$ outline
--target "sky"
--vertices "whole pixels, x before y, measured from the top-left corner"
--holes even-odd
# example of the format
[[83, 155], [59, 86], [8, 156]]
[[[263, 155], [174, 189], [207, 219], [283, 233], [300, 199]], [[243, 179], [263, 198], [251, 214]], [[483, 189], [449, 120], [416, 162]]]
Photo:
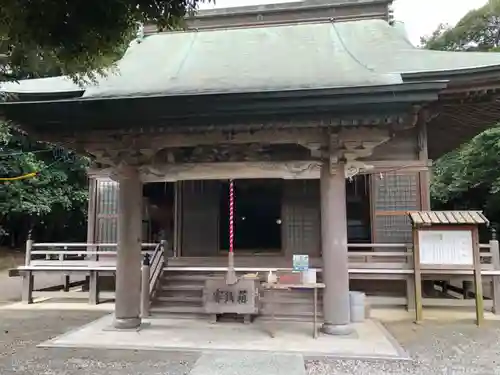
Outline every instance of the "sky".
[[[487, 0], [394, 0], [394, 13], [396, 20], [404, 22], [410, 40], [417, 46], [421, 36], [429, 35], [435, 30], [440, 23], [455, 24], [469, 11], [482, 6], [487, 3]], [[201, 4], [200, 9], [218, 8], [262, 4], [288, 2], [292, 0], [216, 0], [216, 5], [210, 4]]]

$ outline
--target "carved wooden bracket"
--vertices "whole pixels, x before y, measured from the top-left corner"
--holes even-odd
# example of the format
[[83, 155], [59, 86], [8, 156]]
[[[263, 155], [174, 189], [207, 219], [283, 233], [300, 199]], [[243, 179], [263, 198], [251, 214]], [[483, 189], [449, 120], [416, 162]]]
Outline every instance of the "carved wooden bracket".
[[329, 147], [328, 157], [330, 165], [330, 169], [331, 173], [336, 173], [338, 163], [341, 162], [345, 163], [345, 170], [346, 178], [352, 177], [356, 174], [372, 169], [373, 167], [357, 160], [361, 158], [366, 158], [372, 155], [376, 147], [381, 145], [391, 139], [391, 133], [390, 129], [384, 128], [353, 128], [351, 129], [342, 129], [339, 133], [331, 134], [329, 137], [328, 149]]

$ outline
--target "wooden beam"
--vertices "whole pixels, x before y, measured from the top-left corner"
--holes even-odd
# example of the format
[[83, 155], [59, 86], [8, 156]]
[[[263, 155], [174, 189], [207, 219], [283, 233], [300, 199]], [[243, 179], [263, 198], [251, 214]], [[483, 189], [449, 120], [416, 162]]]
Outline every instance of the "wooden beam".
[[326, 139], [326, 134], [325, 129], [319, 128], [297, 128], [293, 129], [267, 129], [251, 131], [226, 131], [216, 130], [209, 132], [192, 133], [188, 134], [176, 133], [147, 133], [131, 135], [125, 134], [116, 136], [112, 138], [108, 137], [104, 134], [100, 137], [92, 137], [78, 141], [87, 149], [108, 149], [114, 145], [121, 146], [126, 146], [128, 145], [140, 148], [157, 150], [167, 148], [189, 147], [206, 145], [259, 143], [270, 144], [295, 144], [324, 143]]
[[[196, 163], [149, 165], [143, 165], [141, 168], [143, 182], [151, 182], [212, 179], [225, 179], [234, 178], [238, 179], [253, 178], [311, 179], [318, 179], [320, 170], [321, 162], [312, 160], [298, 160], [294, 161], [272, 162], [268, 161], [256, 162], [234, 162]], [[409, 160], [411, 161], [364, 161], [366, 165], [374, 166], [370, 171], [361, 171], [361, 174], [386, 172], [393, 169], [404, 168], [405, 172], [425, 170], [429, 167], [420, 161]], [[87, 171], [90, 176], [99, 176], [99, 178], [112, 178], [113, 168], [91, 169]]]

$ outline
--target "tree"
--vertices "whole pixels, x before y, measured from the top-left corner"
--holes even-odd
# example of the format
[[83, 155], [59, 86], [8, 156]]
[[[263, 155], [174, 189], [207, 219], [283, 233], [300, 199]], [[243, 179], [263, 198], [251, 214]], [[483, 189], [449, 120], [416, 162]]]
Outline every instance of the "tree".
[[160, 30], [182, 27], [185, 16], [196, 9], [198, 2], [204, 0], [73, 0], [69, 1], [53, 0], [2, 0], [0, 7], [0, 81], [31, 77], [61, 74], [77, 78], [88, 77], [93, 78], [120, 57], [129, 43], [136, 34], [140, 24], [156, 24]]
[[500, 0], [489, 0], [487, 4], [480, 8], [471, 11], [467, 14], [453, 27], [441, 24], [430, 36], [421, 38], [421, 43], [425, 48], [434, 50], [457, 51], [490, 51], [499, 49], [500, 39]]
[[[93, 79], [121, 57], [131, 40], [136, 36], [141, 24], [156, 24], [159, 30], [181, 28], [186, 15], [196, 9], [199, 0], [3, 0], [0, 6], [0, 81], [61, 75], [67, 75], [78, 81], [88, 78]], [[0, 121], [0, 177], [16, 176], [31, 172], [40, 172], [33, 178], [14, 181], [0, 182], [0, 240], [9, 238], [12, 246], [20, 246], [29, 230], [40, 231], [37, 240], [43, 238], [62, 240], [85, 236], [87, 189], [85, 170], [89, 163], [87, 158], [77, 156], [46, 143], [32, 142], [27, 136]]]
[[446, 204], [456, 208], [467, 208], [484, 210], [492, 218], [500, 218], [500, 170], [499, 166], [500, 156], [500, 125], [483, 132], [458, 149], [444, 156], [437, 161], [434, 167], [434, 174], [431, 192], [436, 204]]
[[[499, 166], [500, 158], [500, 126], [497, 126], [485, 131], [458, 149], [438, 159], [434, 164], [431, 191], [434, 207], [473, 209], [482, 209], [492, 221], [500, 222], [500, 170]], [[454, 51], [498, 51], [500, 44], [500, 0], [491, 0], [484, 6], [470, 12], [461, 19], [455, 27], [440, 25], [433, 34], [422, 39], [423, 46], [428, 49]]]
[[31, 178], [12, 181], [0, 181], [0, 226], [4, 239], [9, 239], [11, 246], [18, 247], [25, 239], [28, 231], [34, 230], [40, 233], [37, 240], [44, 238], [52, 240], [57, 236], [61, 240], [65, 235], [68, 240], [73, 237], [78, 237], [83, 241], [85, 232], [81, 230], [85, 221], [87, 198], [87, 187], [86, 168], [90, 161], [86, 158], [77, 156], [46, 143], [32, 142], [26, 135], [10, 129], [8, 134], [4, 131], [1, 137], [6, 141], [0, 149], [0, 177], [13, 177], [32, 172], [37, 172], [36, 176]]

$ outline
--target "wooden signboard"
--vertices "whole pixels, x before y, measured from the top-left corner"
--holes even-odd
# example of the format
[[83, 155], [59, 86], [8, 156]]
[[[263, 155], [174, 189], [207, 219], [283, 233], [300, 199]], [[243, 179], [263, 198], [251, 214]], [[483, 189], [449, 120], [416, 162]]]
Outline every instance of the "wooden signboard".
[[441, 269], [448, 268], [468, 268], [473, 269], [474, 262], [473, 255], [474, 251], [473, 247], [472, 230], [422, 230], [421, 228], [418, 232], [418, 239], [420, 255], [420, 262], [421, 268]]
[[480, 254], [477, 225], [467, 225], [452, 223], [455, 225], [436, 225], [414, 226], [413, 230], [414, 252], [415, 302], [417, 323], [422, 320], [422, 273], [444, 275], [453, 270], [471, 270], [474, 276], [476, 308], [476, 321], [479, 326], [484, 320], [483, 296], [481, 274]]

